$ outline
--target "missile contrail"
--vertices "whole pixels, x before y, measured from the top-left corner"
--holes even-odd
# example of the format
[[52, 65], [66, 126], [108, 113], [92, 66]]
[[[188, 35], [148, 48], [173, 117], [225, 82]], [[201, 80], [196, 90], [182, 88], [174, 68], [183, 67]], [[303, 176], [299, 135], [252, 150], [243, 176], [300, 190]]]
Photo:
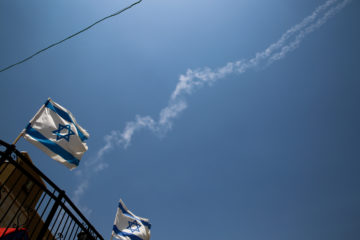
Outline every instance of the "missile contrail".
[[219, 68], [214, 69], [206, 67], [197, 69], [188, 69], [185, 74], [180, 75], [178, 82], [173, 92], [171, 94], [167, 106], [160, 110], [158, 120], [156, 120], [150, 116], [143, 116], [137, 115], [133, 121], [127, 122], [123, 131], [114, 130], [109, 134], [105, 136], [105, 145], [98, 151], [96, 156], [93, 160], [86, 162], [84, 172], [79, 171], [78, 174], [82, 177], [82, 181], [78, 188], [74, 191], [74, 201], [78, 202], [81, 196], [87, 188], [88, 182], [91, 175], [105, 169], [108, 165], [103, 158], [104, 154], [117, 145], [122, 145], [125, 149], [129, 146], [135, 133], [142, 129], [147, 129], [158, 135], [162, 136], [166, 134], [172, 127], [174, 119], [187, 108], [186, 95], [189, 95], [205, 85], [210, 85], [218, 80], [226, 77], [231, 74], [241, 74], [251, 69], [261, 66], [267, 67], [273, 63], [286, 57], [291, 52], [298, 48], [304, 38], [322, 26], [332, 17], [340, 11], [352, 1], [350, 0], [329, 0], [317, 7], [310, 15], [306, 17], [299, 23], [289, 29], [275, 42], [269, 45], [265, 50], [258, 52], [251, 58], [230, 62]]
[[115, 144], [119, 144], [128, 147], [135, 132], [143, 128], [146, 128], [157, 134], [164, 135], [172, 126], [172, 120], [187, 108], [187, 104], [184, 98], [187, 95], [191, 94], [197, 89], [207, 84], [210, 85], [220, 79], [222, 79], [231, 74], [236, 73], [243, 73], [262, 64], [268, 66], [274, 62], [284, 58], [290, 52], [296, 49], [307, 35], [325, 24], [329, 18], [333, 16], [346, 6], [352, 0], [329, 0], [322, 5], [316, 8], [313, 13], [305, 18], [299, 23], [292, 27], [283, 34], [277, 42], [273, 43], [263, 51], [256, 53], [254, 57], [248, 60], [241, 60], [234, 62], [229, 62], [224, 66], [216, 69], [212, 69], [207, 67], [200, 69], [188, 69], [185, 74], [180, 75], [179, 80], [170, 98], [167, 106], [161, 110], [157, 121], [149, 116], [136, 116], [134, 121], [128, 122], [123, 131], [114, 131], [110, 134], [106, 136], [106, 143], [103, 148], [98, 151], [98, 158], [101, 158], [103, 154]]

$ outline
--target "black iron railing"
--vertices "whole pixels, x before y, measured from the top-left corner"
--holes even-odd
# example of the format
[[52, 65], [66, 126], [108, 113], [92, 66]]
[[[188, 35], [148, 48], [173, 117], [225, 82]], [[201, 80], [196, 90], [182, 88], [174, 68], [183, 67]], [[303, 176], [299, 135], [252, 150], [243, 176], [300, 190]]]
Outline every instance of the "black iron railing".
[[104, 239], [83, 215], [65, 193], [65, 192], [55, 185], [49, 178], [33, 165], [30, 159], [26, 153], [21, 153], [12, 145], [0, 140], [0, 240], [11, 230], [16, 231], [24, 231], [30, 239], [38, 240], [47, 239], [68, 239], [90, 240]]

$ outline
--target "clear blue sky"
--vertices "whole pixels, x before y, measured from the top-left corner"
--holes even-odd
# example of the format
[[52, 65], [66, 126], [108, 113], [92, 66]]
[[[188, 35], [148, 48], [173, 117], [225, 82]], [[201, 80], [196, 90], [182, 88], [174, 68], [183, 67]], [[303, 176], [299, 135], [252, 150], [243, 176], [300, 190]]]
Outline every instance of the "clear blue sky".
[[[183, 92], [178, 101], [186, 101], [187, 108], [176, 113], [176, 117], [170, 119], [171, 129], [163, 125], [155, 132], [145, 127], [134, 132], [129, 146], [125, 149], [123, 144], [115, 144], [128, 122], [136, 121], [136, 115], [150, 117], [157, 123], [161, 110], [167, 107], [181, 75], [185, 75], [187, 70], [208, 67], [214, 70], [244, 58], [245, 63], [277, 41], [285, 32], [298, 24], [327, 0], [263, 0], [183, 1], [144, 0], [141, 4], [42, 54], [21, 65], [0, 74], [1, 94], [0, 138], [11, 143], [48, 97], [70, 110], [79, 122], [91, 135], [88, 141], [89, 150], [85, 153], [78, 169], [71, 172], [23, 139], [16, 145], [19, 150], [28, 151], [35, 164], [67, 193], [75, 201], [106, 240], [110, 236], [118, 201], [121, 197], [129, 209], [139, 216], [149, 218], [152, 224], [152, 240], [207, 239], [290, 240], [357, 240], [360, 235], [360, 125], [360, 84], [359, 80], [360, 2], [354, 0], [321, 26], [300, 39], [300, 43], [279, 60], [269, 63], [269, 58], [241, 73], [235, 71], [220, 78], [212, 84], [195, 87], [191, 93]], [[0, 2], [0, 68], [4, 67], [32, 54], [37, 51], [128, 5], [132, 1], [86, 0], [69, 1], [13, 0]], [[105, 139], [114, 130], [116, 137], [110, 138], [112, 147], [99, 158], [98, 153], [106, 144]]]

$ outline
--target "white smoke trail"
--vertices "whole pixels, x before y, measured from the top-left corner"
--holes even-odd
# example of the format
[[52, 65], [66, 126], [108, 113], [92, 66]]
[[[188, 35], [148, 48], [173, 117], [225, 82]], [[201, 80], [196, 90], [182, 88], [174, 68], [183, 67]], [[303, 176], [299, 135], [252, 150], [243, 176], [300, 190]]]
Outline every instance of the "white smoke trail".
[[123, 131], [113, 131], [109, 134], [105, 136], [105, 144], [98, 152], [96, 158], [91, 161], [86, 163], [84, 171], [86, 175], [81, 172], [77, 172], [82, 178], [82, 182], [74, 193], [74, 198], [77, 202], [88, 186], [88, 180], [92, 174], [101, 171], [107, 167], [107, 163], [104, 162], [103, 155], [116, 145], [123, 145], [126, 149], [131, 142], [133, 136], [135, 132], [141, 129], [146, 128], [158, 135], [163, 135], [172, 128], [172, 120], [187, 108], [187, 104], [184, 97], [192, 93], [197, 89], [207, 84], [210, 85], [220, 79], [222, 79], [231, 74], [236, 73], [240, 74], [258, 66], [263, 63], [266, 66], [285, 57], [287, 54], [296, 49], [307, 35], [324, 25], [329, 19], [345, 7], [352, 0], [328, 0], [313, 11], [312, 14], [306, 17], [299, 23], [287, 30], [278, 40], [267, 47], [264, 51], [256, 53], [253, 58], [246, 60], [241, 60], [227, 63], [226, 65], [217, 69], [212, 69], [207, 67], [199, 69], [188, 69], [184, 75], [180, 75], [179, 80], [174, 90], [171, 95], [167, 106], [160, 111], [158, 122], [149, 116], [136, 116], [134, 121], [128, 122]]
[[321, 18], [317, 19], [317, 21], [304, 29], [301, 30], [299, 34], [295, 37], [295, 40], [294, 40], [285, 46], [282, 47], [281, 51], [272, 55], [269, 60], [269, 64], [270, 64], [285, 57], [288, 53], [296, 49], [300, 44], [303, 39], [310, 33], [314, 31], [319, 28], [327, 22], [329, 18], [330, 18], [336, 14], [346, 6], [352, 0], [344, 0], [337, 5], [326, 12]]
[[278, 41], [272, 44], [262, 52], [255, 53], [255, 57], [248, 60], [242, 60], [228, 63], [223, 67], [214, 70], [210, 68], [196, 69], [197, 70], [188, 69], [185, 75], [180, 75], [178, 84], [172, 94], [167, 106], [160, 111], [160, 114], [158, 122], [149, 116], [142, 117], [137, 115], [134, 122], [128, 122], [123, 132], [116, 131], [107, 136], [113, 141], [107, 141], [107, 144], [99, 151], [102, 155], [114, 143], [124, 145], [125, 148], [128, 147], [135, 132], [143, 128], [147, 128], [157, 134], [164, 134], [171, 128], [173, 119], [186, 109], [187, 105], [185, 101], [181, 96], [192, 93], [197, 88], [201, 87], [205, 84], [211, 84], [218, 80], [226, 77], [226, 76], [235, 72], [239, 73], [243, 73], [265, 61], [267, 65], [283, 58], [290, 52], [296, 49], [307, 35], [320, 27], [328, 21], [328, 19], [334, 15], [347, 5], [352, 0], [342, 0], [339, 4], [335, 5], [340, 0], [329, 0], [322, 5], [316, 8], [313, 13], [305, 18], [299, 23], [292, 27], [283, 34]]

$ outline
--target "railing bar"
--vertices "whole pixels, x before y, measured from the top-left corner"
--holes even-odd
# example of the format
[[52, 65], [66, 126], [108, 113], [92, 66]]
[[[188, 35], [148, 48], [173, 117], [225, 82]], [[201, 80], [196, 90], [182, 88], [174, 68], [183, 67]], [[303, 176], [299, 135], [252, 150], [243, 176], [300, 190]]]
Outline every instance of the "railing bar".
[[67, 229], [66, 233], [64, 237], [65, 240], [66, 238], [66, 237], [74, 221], [73, 220], [72, 218], [68, 228]]
[[[89, 228], [91, 228], [98, 237], [103, 240], [103, 238], [97, 231], [81, 213], [82, 212], [77, 212], [75, 211], [88, 227]], [[77, 221], [77, 223], [83, 225], [83, 224], [79, 222], [75, 216], [69, 209], [65, 204], [61, 203], [61, 205], [66, 211], [69, 215]], [[68, 198], [66, 195], [64, 197], [67, 202], [74, 211], [76, 207], [73, 204]], [[85, 227], [84, 230], [86, 230]], [[69, 204], [70, 203], [72, 204]]]
[[[19, 175], [15, 182], [8, 191], [5, 197], [1, 203], [0, 204], [0, 208], [2, 205], [13, 190], [18, 182], [22, 177], [24, 175], [19, 174]], [[20, 191], [19, 192], [20, 194]]]
[[[50, 195], [46, 195], [50, 198], [49, 201], [48, 201], [46, 206], [40, 217], [41, 220], [44, 214], [47, 209], [48, 206], [51, 201], [52, 200], [56, 201], [53, 199], [55, 198], [51, 198], [51, 196]], [[55, 191], [56, 190], [53, 190], [53, 194]]]
[[[22, 201], [16, 212], [8, 224], [7, 228], [8, 227], [9, 227], [16, 217], [20, 211], [24, 204], [27, 199], [28, 199], [29, 195], [27, 195]], [[31, 192], [33, 188], [36, 185], [32, 185], [30, 191]], [[6, 212], [3, 217], [4, 218], [7, 214]], [[8, 210], [9, 211], [12, 206], [10, 206]], [[20, 189], [19, 194], [21, 191]], [[18, 227], [20, 226], [15, 225]], [[16, 200], [15, 198], [14, 202]]]
[[60, 234], [62, 235], [67, 224], [68, 220], [70, 216], [68, 215], [67, 214], [67, 218], [63, 226]]
[[37, 205], [35, 210], [38, 211], [38, 210], [42, 203], [44, 199], [47, 194], [45, 192], [42, 196], [41, 200], [39, 201], [41, 202], [37, 201], [39, 202], [35, 205]]
[[74, 234], [74, 238], [73, 238], [74, 240], [77, 235], [77, 231], [78, 232], [80, 226], [78, 225], [77, 224], [77, 228]]
[[53, 218], [57, 211], [61, 202], [63, 199], [64, 193], [65, 195], [64, 191], [60, 191], [58, 195], [55, 200], [55, 202], [52, 207], [48, 215], [47, 216], [45, 221], [41, 228], [40, 232], [38, 236], [41, 238], [43, 238], [48, 230], [51, 223], [53, 219]]
[[[83, 225], [78, 219], [68, 208], [65, 204], [61, 203], [61, 205], [65, 210], [77, 223], [78, 224], [82, 226]], [[98, 237], [103, 240], [102, 236], [98, 233], [92, 225], [87, 225], [89, 229], [90, 227]], [[84, 231], [86, 231], [88, 230], [84, 227], [82, 227]], [[85, 220], [87, 219], [83, 217], [82, 219], [81, 217], [81, 220]], [[86, 221], [85, 224], [87, 224]]]
[[[31, 210], [33, 211], [31, 219], [30, 217], [31, 213], [29, 211], [27, 218], [26, 223], [23, 225], [28, 228], [29, 224], [30, 224], [33, 217], [36, 213], [37, 212], [32, 209], [28, 209], [27, 211]], [[33, 199], [29, 205], [30, 208], [36, 199], [39, 193], [41, 193], [41, 188], [39, 188]], [[29, 232], [29, 229], [28, 230]]]
[[65, 216], [65, 212], [66, 214], [65, 210], [64, 213], [60, 222], [58, 225], [58, 226], [55, 232], [54, 236], [56, 236], [57, 233], [60, 232], [61, 227], [62, 228], [64, 228], [64, 225], [65, 223], [66, 225], [67, 219], [69, 219], [69, 215], [68, 214], [65, 222], [64, 224], [62, 223], [62, 222]]
[[51, 202], [55, 200], [53, 199], [47, 195], [48, 199], [47, 197], [47, 202], [45, 206], [41, 211], [42, 211], [41, 214], [41, 216], [38, 212], [40, 218], [38, 219], [41, 219], [41, 221], [48, 208]]
[[100, 240], [101, 239], [103, 239], [102, 237], [93, 226], [84, 216], [80, 211], [68, 197], [66, 194], [64, 197], [66, 201], [70, 206], [80, 217], [85, 222], [87, 226], [91, 227], [94, 231], [94, 232], [97, 236], [101, 236]]
[[[0, 187], [0, 192], [2, 190], [4, 186], [6, 186], [7, 183], [10, 178], [14, 173], [16, 169], [15, 165], [14, 168], [11, 173], [8, 177]], [[10, 164], [9, 162], [8, 167]], [[1, 202], [0, 207], [2, 204]], [[12, 166], [14, 165], [12, 164], [11, 164]]]
[[[41, 215], [35, 226], [43, 219], [45, 213], [49, 215], [46, 218], [46, 223], [42, 228], [38, 237], [44, 236], [46, 231], [48, 231], [49, 224], [52, 222], [55, 212], [59, 206], [60, 205], [63, 209], [64, 214], [68, 215], [64, 226], [62, 226], [65, 215], [62, 216], [60, 224], [57, 228], [56, 233], [61, 229], [61, 233], [66, 232], [66, 237], [69, 233], [71, 227], [70, 239], [72, 235], [76, 226], [77, 226], [74, 238], [76, 238], [77, 231], [80, 229], [87, 233], [95, 234], [99, 239], [103, 239], [103, 238], [82, 213], [74, 204], [64, 192], [36, 167], [31, 162], [26, 156], [19, 152], [15, 147], [0, 140], [0, 146], [3, 145], [7, 149], [0, 152], [0, 172], [2, 172], [9, 167], [10, 162], [14, 167], [9, 176], [2, 186], [0, 183], [0, 190], [10, 181], [18, 168], [25, 176], [26, 176], [39, 186], [44, 191], [39, 204], [39, 201], [35, 204], [36, 210], [31, 217], [29, 222], [32, 222], [38, 211]], [[55, 199], [60, 199], [55, 194], [57, 192], [62, 192], [61, 196], [64, 200], [64, 203]], [[21, 176], [19, 176], [11, 190], [6, 197], [8, 197], [10, 193], [12, 194], [13, 189], [17, 183], [21, 180]], [[20, 166], [19, 162], [13, 159], [14, 155], [23, 160]], [[54, 229], [55, 225], [58, 220], [60, 215], [58, 214], [51, 228]], [[43, 181], [34, 178], [37, 174]], [[48, 211], [50, 204], [53, 206], [49, 214]], [[53, 192], [49, 191], [47, 187], [53, 187]], [[35, 235], [36, 230], [34, 230], [31, 235]], [[6, 166], [2, 164], [9, 162]], [[14, 203], [10, 203], [12, 208]], [[45, 197], [47, 202], [45, 205]], [[37, 198], [36, 196], [32, 202]], [[3, 205], [4, 201], [0, 204]], [[18, 193], [16, 197], [18, 199]], [[69, 224], [69, 218], [71, 219]], [[61, 228], [59, 228], [61, 224]]]
[[[39, 223], [41, 219], [42, 221], [42, 218], [48, 207], [50, 202], [52, 202], [50, 201], [54, 199], [51, 198], [50, 199], [47, 203], [44, 210], [43, 211], [40, 217], [39, 218], [39, 219], [36, 224], [36, 227]], [[31, 237], [33, 236], [31, 234], [30, 239], [33, 239]]]
[[[3, 216], [0, 220], [0, 224], [1, 223], [12, 207], [13, 205], [16, 201], [16, 200], [19, 196], [21, 192], [21, 188], [20, 190], [17, 194], [15, 198], [13, 200], [9, 207], [8, 206], [7, 210]], [[20, 176], [22, 177], [21, 174]], [[11, 192], [10, 190], [9, 193]], [[4, 200], [5, 202], [5, 199]]]
[[[47, 188], [42, 185], [43, 184], [31, 174], [18, 163], [16, 161], [12, 161], [12, 163], [16, 169], [18, 169], [25, 175], [29, 178], [35, 183], [39, 186], [42, 186], [43, 190], [49, 195], [53, 197], [51, 198], [56, 198], [56, 196], [51, 193]], [[27, 166], [33, 170], [36, 170], [31, 168], [35, 167], [36, 166], [32, 165], [29, 164], [27, 159], [25, 160], [23, 159], [26, 159], [21, 156], [23, 155], [19, 156]], [[59, 192], [58, 188], [53, 188], [56, 189], [58, 193]]]
[[[101, 236], [88, 220], [87, 220], [79, 210], [65, 194], [64, 197], [64, 198], [73, 209], [87, 225], [94, 229], [94, 233], [99, 236]], [[32, 164], [28, 164], [36, 173], [44, 179], [55, 189], [60, 192], [62, 190], [59, 188], [46, 176], [35, 166]], [[18, 150], [14, 149], [13, 152], [15, 152], [24, 162], [29, 163], [29, 161], [25, 158], [22, 155]], [[37, 180], [35, 179], [34, 179], [35, 181]], [[103, 239], [102, 236], [101, 239]], [[31, 174], [30, 176], [32, 177]], [[50, 196], [50, 193], [49, 194]]]
[[30, 208], [34, 203], [39, 193], [41, 194], [41, 190], [43, 189], [39, 188], [36, 194], [35, 194], [33, 199], [29, 205]]
[[[40, 207], [43, 201], [47, 195], [48, 194], [44, 193], [41, 198], [40, 203], [38, 201], [37, 206], [35, 210], [32, 215], [32, 216], [29, 221], [29, 223], [31, 223], [33, 219], [38, 212], [38, 210]], [[33, 233], [35, 229], [33, 229], [32, 232]]]
[[72, 218], [72, 220], [74, 223], [74, 225], [71, 232], [69, 236], [69, 240], [70, 239], [73, 233], [74, 229], [77, 225], [76, 224], [73, 220]]
[[[54, 233], [54, 236], [56, 236], [56, 234], [58, 231], [60, 227], [65, 216], [65, 210], [64, 213], [63, 212], [62, 217], [60, 223], [59, 222], [56, 230]], [[61, 210], [63, 210], [62, 208]]]
[[57, 215], [54, 221], [50, 230], [51, 233], [52, 231], [55, 226], [56, 222], [57, 222], [60, 215], [63, 210], [64, 209], [59, 208], [61, 209], [57, 209]]

